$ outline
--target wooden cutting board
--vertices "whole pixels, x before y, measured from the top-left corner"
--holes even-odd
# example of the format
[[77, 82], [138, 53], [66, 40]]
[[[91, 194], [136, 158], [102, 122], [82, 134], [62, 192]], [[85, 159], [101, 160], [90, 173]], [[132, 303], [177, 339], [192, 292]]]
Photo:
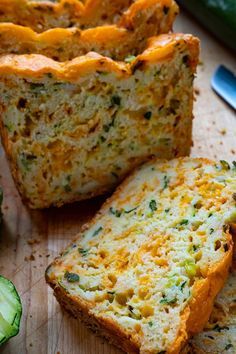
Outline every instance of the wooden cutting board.
[[[44, 272], [47, 266], [71, 240], [79, 230], [82, 224], [92, 217], [105, 198], [75, 204], [58, 209], [53, 209], [45, 211], [29, 211], [22, 204], [10, 175], [4, 153], [0, 146], [0, 183], [4, 189], [4, 222], [0, 244], [0, 273], [9, 278], [14, 282], [21, 296], [24, 308], [20, 334], [0, 349], [0, 353], [7, 354], [115, 354], [122, 353], [103, 340], [96, 337], [82, 325], [61, 310], [44, 280]], [[210, 87], [210, 79], [216, 67], [220, 64], [224, 64], [236, 72], [234, 56], [223, 47], [183, 12], [176, 22], [175, 31], [196, 34], [201, 40], [202, 54], [196, 82], [196, 96], [194, 130], [194, 145], [192, 151], [192, 156], [204, 156], [217, 159], [236, 160], [236, 116], [234, 111], [232, 110], [213, 93]]]

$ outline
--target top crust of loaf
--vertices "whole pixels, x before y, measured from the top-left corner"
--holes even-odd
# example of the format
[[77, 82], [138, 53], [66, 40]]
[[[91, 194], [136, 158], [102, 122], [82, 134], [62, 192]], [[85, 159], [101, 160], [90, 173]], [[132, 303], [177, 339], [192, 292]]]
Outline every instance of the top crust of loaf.
[[149, 39], [147, 49], [134, 60], [131, 64], [122, 62], [118, 62], [93, 52], [84, 55], [67, 62], [60, 63], [54, 60], [38, 54], [20, 55], [9, 54], [0, 57], [0, 75], [12, 75], [12, 74], [36, 79], [41, 78], [44, 74], [51, 73], [59, 80], [75, 83], [77, 79], [90, 73], [97, 70], [107, 72], [113, 72], [119, 77], [123, 77], [130, 76], [138, 68], [144, 68], [147, 62], [154, 63], [163, 62], [171, 58], [174, 54], [176, 45], [181, 45], [181, 42], [188, 43], [188, 46], [190, 54], [188, 64], [194, 72], [198, 62], [199, 46], [199, 40], [195, 37], [189, 34], [184, 34], [176, 33], [174, 34], [165, 34]]
[[159, 4], [160, 7], [165, 7], [164, 15], [168, 15], [168, 11], [175, 17], [178, 13], [178, 7], [173, 0], [138, 0], [134, 2], [131, 0], [88, 0], [84, 2], [76, 0], [61, 0], [55, 3], [50, 1], [43, 1], [43, 2], [23, 0], [1, 0], [2, 11], [0, 15], [0, 22], [10, 22], [21, 25], [30, 27], [37, 32], [42, 32], [51, 28], [62, 27], [64, 28], [71, 27], [89, 28], [102, 25], [113, 24], [132, 30], [139, 24], [140, 12], [145, 12]]
[[168, 4], [164, 1], [148, 0], [144, 4], [139, 0], [127, 12], [122, 19], [122, 23], [111, 25], [105, 25], [82, 30], [77, 27], [63, 28], [53, 28], [41, 33], [34, 32], [31, 28], [18, 25], [11, 23], [0, 23], [0, 35], [1, 39], [0, 46], [0, 54], [42, 54], [59, 61], [65, 61], [70, 60], [78, 56], [86, 54], [90, 51], [96, 52], [102, 55], [110, 57], [116, 60], [124, 60], [124, 58], [140, 54], [145, 48], [149, 37], [160, 34], [170, 32], [172, 25], [177, 13], [175, 2]]
[[[234, 194], [235, 187], [235, 165], [231, 166], [226, 162], [217, 163], [204, 159], [180, 158], [169, 162], [153, 161], [141, 167], [121, 185], [91, 222], [83, 228], [78, 238], [48, 269], [46, 275], [47, 282], [52, 286], [59, 301], [77, 317], [81, 312], [89, 324], [95, 323], [99, 330], [124, 350], [130, 353], [154, 354], [159, 353], [178, 354], [189, 336], [202, 330], [210, 315], [215, 297], [224, 284], [232, 258], [232, 241], [229, 225], [236, 222]], [[184, 244], [189, 235], [190, 249], [188, 257], [195, 257], [197, 268], [187, 267], [185, 273], [177, 268], [171, 268], [171, 277], [187, 275], [191, 281], [187, 283], [180, 281], [186, 291], [190, 291], [188, 300], [174, 300], [172, 291], [177, 291], [177, 283], [172, 281], [164, 271], [158, 281], [155, 274], [161, 272], [178, 258], [177, 253], [181, 252], [181, 262], [185, 263]], [[161, 324], [168, 317], [175, 333], [164, 345], [163, 340], [170, 329], [165, 328], [166, 332], [161, 332], [162, 336], [158, 337]], [[166, 292], [161, 301], [153, 289], [160, 286], [163, 279], [169, 279], [161, 292]], [[170, 255], [166, 237], [175, 234]], [[151, 265], [149, 258], [150, 253], [155, 261], [155, 270]], [[181, 303], [178, 314], [173, 311], [177, 303]], [[160, 312], [164, 303], [168, 311], [168, 315], [164, 312]], [[103, 271], [100, 279], [100, 266]], [[156, 228], [152, 225], [157, 222]]]

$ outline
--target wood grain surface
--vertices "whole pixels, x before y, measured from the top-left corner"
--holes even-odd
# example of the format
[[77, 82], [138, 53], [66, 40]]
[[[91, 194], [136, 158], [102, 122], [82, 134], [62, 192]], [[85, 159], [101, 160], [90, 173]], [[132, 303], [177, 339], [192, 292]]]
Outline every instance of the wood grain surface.
[[[93, 334], [82, 325], [62, 311], [45, 283], [44, 272], [47, 266], [52, 260], [75, 236], [82, 224], [92, 217], [105, 198], [78, 203], [58, 209], [52, 209], [44, 211], [30, 211], [22, 204], [10, 175], [7, 163], [3, 151], [0, 146], [0, 183], [4, 189], [4, 223], [1, 231], [0, 246], [0, 273], [9, 278], [14, 282], [21, 296], [23, 303], [23, 315], [20, 334], [11, 340], [0, 349], [0, 353], [7, 354], [116, 354], [121, 352]], [[236, 160], [236, 119], [235, 112], [213, 93], [210, 87], [210, 79], [214, 71], [219, 64], [224, 64], [236, 72], [234, 55], [217, 42], [186, 14], [182, 12], [175, 25], [175, 31], [196, 34], [201, 40], [201, 64], [198, 71], [198, 76], [195, 83], [197, 95], [196, 94], [194, 129], [194, 145], [192, 149], [192, 156], [204, 156], [217, 159]]]

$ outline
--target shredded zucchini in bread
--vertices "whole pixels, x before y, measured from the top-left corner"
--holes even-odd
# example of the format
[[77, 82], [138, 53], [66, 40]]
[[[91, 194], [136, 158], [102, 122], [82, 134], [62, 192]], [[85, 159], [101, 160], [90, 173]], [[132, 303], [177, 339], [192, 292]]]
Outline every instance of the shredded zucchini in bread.
[[8, 55], [0, 57], [0, 119], [2, 139], [8, 157], [11, 164], [12, 172], [24, 200], [33, 208], [41, 208], [87, 198], [107, 192], [117, 185], [133, 168], [153, 155], [168, 158], [189, 154], [191, 143], [193, 91], [193, 81], [198, 59], [198, 39], [190, 35], [170, 34], [152, 38], [149, 43], [149, 47], [131, 63], [117, 62], [94, 53], [79, 57], [71, 61], [60, 63], [40, 55]]
[[193, 338], [188, 345], [183, 354], [236, 354], [236, 270], [233, 270], [225, 286], [216, 299], [212, 313], [209, 321], [202, 332]]
[[162, 28], [160, 33], [165, 33], [169, 32], [173, 21], [178, 12], [178, 7], [174, 0], [88, 0], [83, 1], [75, 0], [41, 1], [19, 0], [1, 0], [0, 22], [9, 22], [28, 27], [37, 32], [43, 32], [49, 29], [61, 27], [61, 28], [76, 27], [83, 29], [112, 24], [128, 29], [131, 33], [143, 25], [143, 18], [146, 18], [149, 26], [158, 27]]
[[229, 226], [236, 221], [236, 204], [235, 200], [236, 180], [236, 162], [231, 165], [224, 161], [217, 163], [206, 159], [196, 158], [180, 158], [169, 161], [154, 160], [142, 166], [126, 179], [89, 224], [84, 227], [77, 239], [46, 271], [47, 282], [54, 288], [55, 295], [61, 304], [76, 317], [80, 317], [90, 326], [128, 353], [157, 354], [178, 354], [189, 336], [202, 330], [210, 315], [215, 297], [225, 282], [232, 257], [232, 239]]

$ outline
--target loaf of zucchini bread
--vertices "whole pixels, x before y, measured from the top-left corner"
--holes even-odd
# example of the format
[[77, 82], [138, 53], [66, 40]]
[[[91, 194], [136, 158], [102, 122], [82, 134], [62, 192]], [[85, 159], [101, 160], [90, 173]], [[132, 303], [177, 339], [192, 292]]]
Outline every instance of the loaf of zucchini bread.
[[[127, 28], [131, 32], [139, 27], [142, 22], [142, 15], [148, 17], [148, 26], [160, 26], [162, 30], [161, 33], [167, 32], [171, 29], [170, 25], [178, 12], [178, 7], [174, 0], [106, 0], [87, 0], [83, 1], [75, 0], [60, 0], [55, 2], [51, 1], [9, 0], [1, 0], [0, 5], [0, 22], [10, 22], [31, 28], [37, 32], [42, 32], [55, 27], [67, 28], [75, 26], [84, 29], [103, 25], [116, 24], [119, 26]], [[169, 24], [162, 21], [160, 15], [162, 11], [162, 16], [169, 19]], [[164, 25], [164, 27], [158, 24], [159, 19]]]
[[209, 321], [202, 332], [194, 337], [189, 343], [182, 354], [235, 354], [236, 352], [236, 270], [233, 270], [224, 288], [217, 297], [215, 301], [213, 310]]
[[[12, 53], [17, 54], [42, 54], [59, 61], [66, 61], [87, 53], [93, 51], [103, 55], [108, 56], [116, 60], [123, 60], [127, 57], [128, 61], [134, 55], [140, 54], [145, 48], [149, 37], [163, 33], [167, 33], [171, 30], [173, 22], [177, 13], [176, 6], [173, 0], [146, 0], [145, 2], [138, 0], [123, 18], [119, 25], [105, 25], [93, 28], [82, 30], [77, 27], [69, 28], [58, 28], [49, 30], [38, 34], [28, 27], [21, 26], [11, 23], [0, 23], [0, 54]], [[168, 4], [168, 11], [166, 10]]]
[[136, 166], [152, 155], [168, 158], [189, 154], [191, 143], [193, 88], [193, 80], [198, 60], [199, 40], [191, 35], [169, 34], [150, 39], [148, 48], [130, 63], [118, 62], [92, 52], [67, 62], [60, 63], [41, 55], [8, 55], [0, 57], [0, 119], [2, 140], [9, 160], [14, 178], [24, 200], [33, 208], [42, 208], [84, 199], [110, 191], [115, 186]]
[[111, 198], [107, 200], [96, 216], [83, 228], [78, 237], [47, 269], [46, 278], [61, 305], [73, 315], [83, 320], [89, 326], [128, 353], [157, 354], [157, 353], [178, 354], [189, 336], [202, 330], [210, 315], [215, 297], [225, 283], [232, 256], [232, 238], [230, 225], [236, 222], [235, 200], [236, 180], [236, 163], [229, 165], [225, 160], [218, 163], [206, 159], [185, 157], [168, 161], [154, 160], [140, 167], [120, 185]]

